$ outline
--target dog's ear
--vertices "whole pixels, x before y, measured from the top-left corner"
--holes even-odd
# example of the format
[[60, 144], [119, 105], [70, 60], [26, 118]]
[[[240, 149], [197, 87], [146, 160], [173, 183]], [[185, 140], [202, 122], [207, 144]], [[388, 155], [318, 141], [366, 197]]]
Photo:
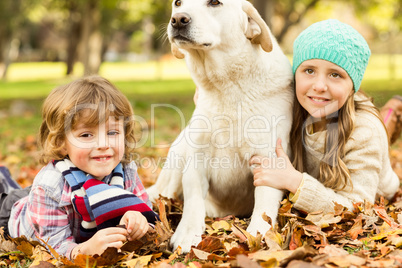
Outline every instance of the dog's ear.
[[178, 47], [173, 43], [171, 45], [171, 51], [174, 56], [179, 59], [184, 59], [185, 55], [181, 52], [180, 52]]
[[243, 1], [242, 8], [244, 12], [249, 16], [249, 20], [246, 32], [246, 37], [251, 40], [252, 44], [260, 44], [264, 51], [268, 52], [272, 51], [272, 41], [270, 36], [270, 32], [267, 25], [258, 12], [251, 3], [247, 1]]

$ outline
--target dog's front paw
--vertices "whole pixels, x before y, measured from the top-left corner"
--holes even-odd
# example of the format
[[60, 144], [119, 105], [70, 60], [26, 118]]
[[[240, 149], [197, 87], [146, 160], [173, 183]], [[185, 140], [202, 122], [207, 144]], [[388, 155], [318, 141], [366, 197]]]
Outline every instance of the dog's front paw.
[[253, 217], [247, 229], [247, 233], [248, 231], [251, 235], [256, 236], [258, 232], [263, 235], [271, 228], [271, 225], [266, 222], [262, 217], [258, 217], [261, 219], [257, 219], [256, 217]]
[[204, 230], [203, 226], [201, 225], [196, 224], [195, 222], [190, 224], [182, 224], [182, 222], [181, 221], [171, 239], [170, 244], [173, 248], [175, 250], [180, 246], [182, 250], [183, 253], [187, 253], [190, 252], [192, 246], [196, 246], [201, 242], [202, 238], [202, 234]]
[[151, 202], [155, 202], [159, 197], [160, 192], [159, 192], [158, 188], [154, 185], [152, 185], [152, 186], [146, 189], [146, 191], [148, 195], [148, 197]]

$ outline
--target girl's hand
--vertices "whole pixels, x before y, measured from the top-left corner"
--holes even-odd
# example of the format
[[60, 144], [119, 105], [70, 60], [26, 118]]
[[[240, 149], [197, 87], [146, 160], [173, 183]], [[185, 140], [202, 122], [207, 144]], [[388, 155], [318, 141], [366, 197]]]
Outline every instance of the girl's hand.
[[78, 254], [93, 255], [97, 254], [100, 255], [109, 247], [113, 247], [118, 249], [122, 247], [124, 243], [127, 239], [128, 233], [126, 229], [118, 227], [110, 227], [97, 231], [94, 236], [85, 242], [78, 245], [74, 248], [71, 254], [73, 260]]
[[281, 144], [281, 139], [277, 139], [276, 150], [277, 158], [266, 157], [257, 155], [252, 157], [249, 162], [250, 166], [255, 166], [252, 170], [254, 177], [254, 186], [267, 186], [275, 188], [281, 190], [287, 190], [293, 193], [296, 192], [302, 180], [302, 174], [294, 168], [287, 155], [284, 151]]
[[127, 240], [131, 241], [139, 239], [145, 235], [150, 227], [147, 220], [140, 212], [136, 211], [129, 211], [125, 213], [120, 221], [120, 225], [125, 225], [128, 233]]

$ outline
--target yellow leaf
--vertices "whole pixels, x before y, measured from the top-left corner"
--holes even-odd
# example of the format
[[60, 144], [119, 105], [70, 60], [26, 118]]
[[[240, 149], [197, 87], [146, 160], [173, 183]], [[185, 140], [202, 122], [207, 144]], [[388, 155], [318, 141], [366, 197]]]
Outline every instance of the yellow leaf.
[[231, 226], [232, 225], [227, 222], [228, 221], [221, 220], [220, 221], [216, 221], [212, 224], [212, 228], [215, 230], [219, 230], [221, 229], [226, 230], [230, 230]]
[[47, 246], [50, 251], [56, 259], [59, 259], [60, 257], [58, 253], [45, 241], [39, 237], [37, 236], [38, 239]]
[[265, 241], [272, 241], [276, 243], [277, 245], [282, 246], [283, 242], [283, 240], [281, 234], [276, 231], [275, 231], [272, 229], [271, 229], [267, 231], [264, 237]]
[[389, 236], [398, 235], [402, 234], [402, 229], [395, 229], [397, 230], [384, 231], [379, 234], [376, 236], [370, 238], [370, 240], [380, 240], [384, 238]]
[[193, 268], [199, 268], [192, 262], [191, 261], [188, 265], [188, 267]]
[[13, 164], [17, 164], [21, 162], [21, 160], [18, 156], [14, 155], [9, 155], [11, 156], [8, 156], [5, 160], [6, 163], [11, 165]]
[[259, 232], [255, 237], [245, 230], [244, 230], [238, 226], [233, 225], [234, 228], [231, 229], [233, 230], [237, 228], [247, 239], [246, 241], [250, 251], [255, 251], [260, 249], [261, 248], [262, 236]]
[[397, 248], [402, 247], [402, 237], [398, 236], [393, 236], [391, 239], [392, 246], [393, 245], [397, 247]]
[[278, 261], [274, 258], [270, 259], [270, 260], [259, 263], [260, 266], [264, 268], [271, 268], [278, 267]]
[[272, 260], [273, 259], [279, 262], [284, 259], [290, 256], [294, 251], [292, 250], [277, 251], [271, 250], [261, 250], [254, 253], [251, 253], [247, 256], [252, 259], [256, 261], [258, 261], [271, 262]]
[[142, 256], [138, 258], [127, 261], [122, 263], [124, 265], [125, 265], [130, 268], [139, 267], [143, 267], [147, 265], [148, 265], [151, 260], [153, 255], [145, 255], [147, 256]]

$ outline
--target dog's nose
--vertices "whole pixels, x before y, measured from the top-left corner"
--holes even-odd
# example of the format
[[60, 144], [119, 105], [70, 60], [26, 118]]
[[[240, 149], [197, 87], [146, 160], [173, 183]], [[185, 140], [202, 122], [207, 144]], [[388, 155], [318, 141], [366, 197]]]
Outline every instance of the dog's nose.
[[191, 17], [186, 13], [177, 13], [171, 17], [171, 23], [172, 27], [178, 29], [186, 27], [191, 21]]

